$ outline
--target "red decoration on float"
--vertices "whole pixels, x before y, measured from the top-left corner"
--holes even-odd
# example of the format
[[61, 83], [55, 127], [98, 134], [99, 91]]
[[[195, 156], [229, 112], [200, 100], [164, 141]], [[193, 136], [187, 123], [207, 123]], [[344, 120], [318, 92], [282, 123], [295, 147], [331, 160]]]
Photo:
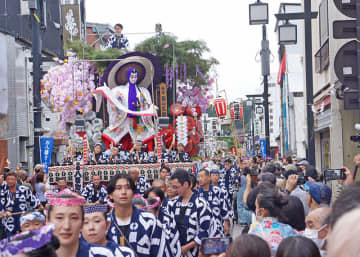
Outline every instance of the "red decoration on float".
[[237, 120], [242, 120], [243, 118], [243, 107], [241, 103], [235, 102], [236, 103], [232, 103], [230, 108], [231, 110], [231, 115], [232, 119]]
[[215, 105], [216, 113], [219, 118], [226, 116], [227, 111], [227, 107], [225, 98], [218, 98], [216, 99], [215, 100]]

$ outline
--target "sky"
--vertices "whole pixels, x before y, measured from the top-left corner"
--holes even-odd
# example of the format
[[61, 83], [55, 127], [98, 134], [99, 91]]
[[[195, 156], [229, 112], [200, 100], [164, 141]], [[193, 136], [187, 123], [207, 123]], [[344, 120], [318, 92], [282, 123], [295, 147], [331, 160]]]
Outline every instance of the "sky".
[[[210, 55], [217, 59], [220, 63], [216, 68], [218, 76], [218, 85], [220, 90], [225, 89], [228, 99], [245, 98], [245, 94], [262, 93], [261, 63], [256, 61], [261, 47], [262, 29], [259, 25], [249, 26], [249, 4], [256, 0], [184, 0], [180, 1], [168, 0], [137, 0], [133, 1], [107, 0], [86, 0], [86, 22], [106, 23], [112, 25], [120, 22], [124, 27], [124, 33], [130, 41], [130, 49], [134, 48], [136, 44], [151, 36], [150, 34], [135, 34], [153, 32], [157, 23], [161, 23], [163, 31], [170, 32], [177, 36], [179, 40], [202, 40], [206, 42], [211, 51]], [[275, 80], [278, 71], [277, 40], [277, 35], [274, 31], [276, 20], [274, 14], [278, 12], [280, 2], [295, 3], [301, 3], [301, 0], [262, 0], [269, 3], [269, 12], [270, 20], [267, 30], [272, 55], [271, 72]]]

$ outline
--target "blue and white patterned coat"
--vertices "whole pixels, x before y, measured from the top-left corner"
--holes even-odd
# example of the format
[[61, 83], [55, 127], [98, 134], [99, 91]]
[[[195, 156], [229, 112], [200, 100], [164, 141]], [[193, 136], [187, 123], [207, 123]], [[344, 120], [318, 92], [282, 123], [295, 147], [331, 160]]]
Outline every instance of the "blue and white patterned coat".
[[[21, 185], [16, 185], [16, 191], [14, 194], [9, 191], [11, 190], [5, 190], [5, 196], [4, 207], [3, 207], [5, 211], [9, 211], [13, 213], [18, 212], [30, 211], [38, 207], [40, 203], [39, 201], [31, 191], [28, 187]], [[20, 219], [21, 215], [14, 215], [3, 219], [3, 223], [5, 227], [6, 231], [8, 237], [17, 233], [20, 232]]]
[[169, 213], [167, 209], [161, 206], [158, 218], [160, 222], [161, 222], [166, 233], [166, 238], [170, 245], [170, 247], [173, 252], [173, 256], [180, 257], [181, 257], [181, 244], [179, 239], [180, 235], [178, 229], [177, 231], [176, 223], [174, 219]]
[[99, 159], [96, 161], [95, 162], [93, 158], [94, 154], [92, 153], [90, 153], [88, 159], [88, 163], [92, 165], [99, 164], [103, 164], [107, 163], [108, 155], [105, 153], [100, 153], [99, 155]]
[[[180, 241], [182, 246], [194, 241], [199, 245], [201, 244], [201, 239], [209, 237], [211, 218], [212, 220], [212, 214], [208, 204], [203, 198], [199, 198], [197, 194], [193, 194], [187, 204], [183, 206], [181, 197], [176, 198], [168, 202], [168, 209], [170, 214], [174, 219], [177, 225], [177, 228], [180, 234]], [[199, 247], [197, 246], [187, 252], [185, 256], [188, 257], [194, 257], [198, 256], [199, 252]], [[184, 215], [181, 214], [181, 207], [185, 207]]]
[[147, 181], [145, 177], [141, 176], [139, 176], [136, 183], [136, 189], [135, 193], [138, 194], [142, 195], [143, 196], [145, 191], [149, 188], [151, 187], [150, 183]]
[[102, 203], [106, 203], [108, 200], [108, 193], [106, 188], [104, 185], [100, 184], [96, 192], [95, 191], [95, 187], [94, 183], [90, 183], [82, 190], [81, 194], [85, 199], [86, 203], [94, 203], [98, 201]]
[[175, 151], [171, 151], [169, 158], [169, 162], [191, 162], [191, 159], [188, 153], [184, 152], [178, 154], [178, 151], [174, 150]]
[[93, 244], [89, 244], [88, 242], [81, 238], [79, 240], [79, 247], [77, 252], [76, 257], [134, 257], [134, 253], [129, 249], [125, 247], [116, 249], [114, 253], [110, 248], [98, 245]]
[[[127, 239], [131, 247], [130, 247], [135, 253], [137, 257], [168, 257], [173, 256], [170, 246], [166, 239], [166, 233], [163, 228], [159, 220], [151, 213], [144, 211], [138, 209], [134, 207], [130, 222], [129, 231], [129, 236]], [[120, 238], [121, 234], [118, 229], [117, 226], [114, 210], [111, 214], [111, 223], [107, 235], [108, 238], [116, 243], [120, 244]]]
[[116, 48], [121, 49], [130, 47], [129, 46], [129, 42], [127, 38], [122, 34], [121, 34], [119, 38], [117, 35], [112, 35], [108, 40], [106, 48]]
[[230, 219], [232, 210], [230, 204], [229, 199], [226, 198], [226, 191], [218, 187], [214, 186], [210, 184], [209, 191], [204, 191], [202, 187], [199, 188], [198, 193], [199, 197], [204, 198], [208, 203], [210, 207], [212, 212], [214, 224], [215, 227], [209, 237], [224, 237], [224, 221]]
[[132, 163], [137, 164], [144, 163], [148, 163], [148, 158], [149, 160], [148, 153], [144, 151], [142, 151], [138, 153], [134, 151], [133, 153], [129, 154], [128, 159], [129, 162]]
[[125, 257], [135, 257], [135, 255], [133, 251], [129, 248], [127, 247], [121, 246], [118, 244], [110, 240], [107, 240], [107, 242], [106, 247], [110, 249], [116, 257], [117, 256], [122, 256], [119, 254], [121, 254]]
[[230, 169], [226, 170], [226, 168], [225, 168], [220, 171], [220, 174], [219, 187], [224, 188], [228, 193], [231, 199], [236, 188], [236, 172], [235, 168], [231, 167]]

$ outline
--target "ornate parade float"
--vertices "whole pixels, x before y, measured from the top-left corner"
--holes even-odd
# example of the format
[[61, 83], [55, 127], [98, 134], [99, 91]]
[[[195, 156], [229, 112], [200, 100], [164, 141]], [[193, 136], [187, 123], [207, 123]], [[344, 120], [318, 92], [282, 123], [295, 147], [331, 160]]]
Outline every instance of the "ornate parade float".
[[[105, 183], [118, 173], [126, 173], [132, 165], [139, 169], [141, 175], [150, 180], [159, 178], [159, 170], [164, 164], [172, 169], [180, 167], [194, 172], [195, 166], [191, 159], [186, 161], [180, 157], [175, 163], [164, 157], [169, 150], [182, 146], [185, 153], [191, 157], [198, 155], [203, 134], [201, 119], [202, 112], [206, 111], [210, 99], [207, 89], [203, 92], [184, 83], [178, 86], [177, 101], [168, 106], [168, 100], [172, 97], [167, 95], [167, 90], [176, 77], [181, 76], [182, 81], [186, 81], [186, 65], [180, 66], [176, 65], [176, 73], [174, 68], [163, 67], [156, 57], [148, 53], [132, 52], [123, 55], [112, 61], [102, 73], [96, 71], [96, 66], [85, 60], [79, 60], [70, 53], [67, 61], [49, 71], [44, 77], [42, 83], [42, 98], [54, 111], [59, 113], [59, 126], [68, 130], [72, 140], [69, 140], [69, 148], [78, 143], [77, 150], [81, 149], [81, 156], [64, 165], [53, 165], [48, 168], [49, 183], [53, 184], [61, 178], [74, 185], [75, 190], [80, 190], [85, 182], [89, 182], [93, 175], [98, 174]], [[109, 153], [115, 147], [121, 151], [127, 153], [133, 149], [138, 142], [152, 159], [145, 162], [138, 160], [137, 162], [126, 160], [112, 164], [96, 162], [91, 164], [92, 146], [100, 142]], [[160, 124], [159, 120], [165, 116], [171, 121], [166, 124]], [[69, 129], [67, 125], [71, 119], [73, 125]], [[196, 66], [197, 72], [203, 76]], [[99, 118], [99, 112], [103, 118]]]

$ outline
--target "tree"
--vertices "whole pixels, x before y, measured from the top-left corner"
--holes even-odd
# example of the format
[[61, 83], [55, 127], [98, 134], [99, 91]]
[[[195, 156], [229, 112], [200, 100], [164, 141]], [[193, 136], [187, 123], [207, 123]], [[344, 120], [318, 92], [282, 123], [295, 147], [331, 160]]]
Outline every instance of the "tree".
[[[177, 42], [177, 37], [163, 34], [159, 36], [155, 36], [145, 40], [136, 46], [135, 50], [141, 52], [149, 52], [158, 57], [163, 67], [167, 65], [172, 66], [173, 60], [173, 46], [175, 49], [175, 63], [182, 64], [186, 64], [187, 68], [187, 77], [190, 84], [197, 86], [207, 85], [211, 68], [220, 63], [215, 58], [211, 57], [207, 59], [203, 57], [210, 52], [210, 51], [205, 42], [200, 40], [190, 40]], [[207, 80], [205, 80], [197, 73], [196, 68], [197, 65]]]

